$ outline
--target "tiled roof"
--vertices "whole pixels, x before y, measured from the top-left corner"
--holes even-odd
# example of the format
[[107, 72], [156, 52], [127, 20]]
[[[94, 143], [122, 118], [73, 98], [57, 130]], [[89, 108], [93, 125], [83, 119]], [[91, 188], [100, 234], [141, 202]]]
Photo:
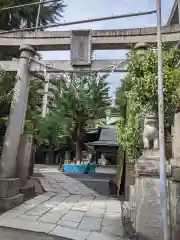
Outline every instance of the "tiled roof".
[[116, 138], [116, 128], [103, 128], [101, 131], [100, 137], [99, 140], [94, 142], [88, 143], [89, 145], [110, 146], [118, 146]]

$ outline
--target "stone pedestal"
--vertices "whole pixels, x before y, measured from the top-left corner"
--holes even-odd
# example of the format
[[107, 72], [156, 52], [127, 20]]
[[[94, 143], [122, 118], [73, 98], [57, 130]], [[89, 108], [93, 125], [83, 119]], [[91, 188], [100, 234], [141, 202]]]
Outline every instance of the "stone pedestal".
[[17, 177], [20, 178], [20, 184], [23, 188], [27, 183], [29, 174], [29, 170], [31, 155], [32, 150], [33, 136], [29, 134], [22, 134], [20, 140], [18, 151], [17, 160]]
[[173, 137], [172, 140], [173, 154], [173, 158], [170, 162], [172, 171], [172, 176], [170, 184], [170, 188], [171, 196], [170, 200], [171, 214], [172, 235], [172, 240], [179, 240], [180, 232], [180, 113], [179, 108], [178, 110], [175, 114], [174, 119], [174, 125], [172, 128]]
[[132, 195], [134, 195], [135, 178], [135, 163], [133, 162], [126, 162], [125, 169], [125, 199], [126, 201], [130, 201], [131, 202]]
[[16, 206], [21, 204], [23, 201], [23, 194], [21, 194], [19, 193], [20, 183], [20, 179], [16, 178], [11, 178], [7, 179], [0, 179], [0, 211], [4, 211], [12, 208]]
[[36, 196], [35, 190], [35, 186], [34, 185], [32, 186], [27, 185], [24, 187], [20, 187], [20, 193], [23, 194], [24, 198], [24, 202], [25, 201], [31, 198]]
[[20, 179], [20, 194], [21, 192], [24, 196], [25, 201], [26, 200], [35, 195], [35, 187], [33, 186], [29, 186], [28, 183], [29, 173], [29, 169], [31, 164], [32, 150], [33, 140], [33, 136], [29, 134], [22, 134], [20, 140], [20, 141], [17, 158], [17, 177], [21, 178]]
[[170, 189], [169, 189], [171, 194], [170, 197], [171, 222], [172, 230], [172, 240], [179, 240], [180, 232], [180, 159], [171, 159], [170, 163], [171, 165], [172, 172], [172, 176], [170, 184]]
[[[149, 239], [147, 240], [153, 239], [164, 240], [161, 222], [160, 194], [159, 166], [160, 163], [158, 155], [158, 151], [152, 151], [145, 151], [143, 155], [139, 159], [136, 166], [135, 194], [134, 204], [135, 208], [135, 230], [140, 240]], [[167, 174], [170, 174], [170, 169], [167, 163]]]
[[172, 129], [173, 131], [172, 145], [173, 151], [173, 158], [177, 159], [179, 158], [180, 160], [180, 136], [179, 138], [180, 134], [180, 112], [177, 112], [174, 117], [174, 125]]

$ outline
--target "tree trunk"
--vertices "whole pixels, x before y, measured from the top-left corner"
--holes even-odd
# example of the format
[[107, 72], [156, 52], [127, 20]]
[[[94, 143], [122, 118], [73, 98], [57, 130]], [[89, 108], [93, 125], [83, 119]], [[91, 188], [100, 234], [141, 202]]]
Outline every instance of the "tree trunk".
[[80, 161], [81, 164], [82, 161], [82, 155], [81, 142], [79, 138], [77, 136], [76, 141], [76, 161]]

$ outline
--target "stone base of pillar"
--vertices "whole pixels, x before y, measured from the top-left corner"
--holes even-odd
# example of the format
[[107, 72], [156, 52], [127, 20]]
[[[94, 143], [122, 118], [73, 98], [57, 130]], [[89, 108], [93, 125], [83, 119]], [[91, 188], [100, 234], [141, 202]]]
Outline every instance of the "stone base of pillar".
[[[159, 166], [160, 162], [156, 151], [151, 156], [148, 151], [148, 154], [143, 154], [137, 162], [136, 169], [135, 192], [134, 204], [135, 210], [135, 215], [134, 219], [135, 223], [135, 230], [137, 234], [139, 240], [150, 239], [154, 239], [163, 240], [163, 234], [161, 222], [160, 194]], [[170, 167], [168, 163], [166, 169], [168, 174], [170, 175]], [[168, 180], [167, 183], [168, 185]]]
[[6, 179], [0, 179], [0, 198], [6, 198], [14, 196], [18, 194], [19, 192], [20, 183], [20, 179], [18, 178], [10, 178]]
[[21, 187], [20, 189], [20, 193], [24, 195], [24, 199], [25, 201], [31, 198], [36, 196], [35, 190], [35, 186], [24, 186], [26, 187]]
[[20, 183], [20, 179], [16, 178], [10, 178], [8, 179], [0, 179], [0, 211], [5, 211], [10, 209], [21, 204], [23, 201], [23, 194], [21, 194], [19, 193]]
[[6, 198], [0, 198], [0, 211], [5, 211], [13, 208], [17, 206], [18, 206], [23, 203], [24, 195], [22, 194], [18, 194], [12, 197]]
[[135, 182], [135, 163], [133, 162], [128, 162], [126, 163], [125, 172], [125, 199], [126, 201], [130, 201], [131, 203], [131, 196], [134, 195], [134, 191], [133, 190]]
[[25, 187], [28, 181], [29, 173], [30, 162], [31, 158], [32, 146], [33, 140], [33, 136], [29, 134], [22, 134], [20, 138], [19, 146], [18, 150], [17, 159], [17, 177], [20, 178], [20, 185]]
[[172, 235], [172, 240], [179, 240], [180, 232], [180, 158], [175, 158], [177, 159], [171, 159], [170, 163], [171, 165], [172, 173], [172, 177], [170, 183], [170, 199], [171, 217]]
[[172, 175], [172, 180], [178, 182], [180, 182], [180, 158], [173, 158], [172, 160], [171, 158], [170, 165], [171, 163]]

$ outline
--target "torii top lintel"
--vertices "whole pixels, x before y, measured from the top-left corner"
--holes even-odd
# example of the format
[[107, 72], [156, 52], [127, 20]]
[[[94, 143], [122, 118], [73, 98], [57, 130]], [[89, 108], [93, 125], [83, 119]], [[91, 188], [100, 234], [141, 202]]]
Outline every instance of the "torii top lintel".
[[[91, 38], [92, 50], [122, 49], [127, 49], [131, 48], [135, 44], [141, 42], [149, 44], [156, 44], [157, 39], [156, 35], [157, 35], [157, 27], [149, 27], [147, 28], [120, 29], [114, 30], [91, 30]], [[37, 50], [41, 50], [46, 51], [51, 50], [70, 50], [71, 36], [71, 31], [45, 31], [43, 32], [37, 31], [35, 32], [20, 32], [4, 34], [0, 34], [0, 46], [11, 46], [18, 47], [24, 44], [28, 44], [36, 47]], [[162, 37], [164, 42], [178, 42], [180, 38], [180, 25], [179, 24], [175, 25], [167, 26], [162, 27]]]

